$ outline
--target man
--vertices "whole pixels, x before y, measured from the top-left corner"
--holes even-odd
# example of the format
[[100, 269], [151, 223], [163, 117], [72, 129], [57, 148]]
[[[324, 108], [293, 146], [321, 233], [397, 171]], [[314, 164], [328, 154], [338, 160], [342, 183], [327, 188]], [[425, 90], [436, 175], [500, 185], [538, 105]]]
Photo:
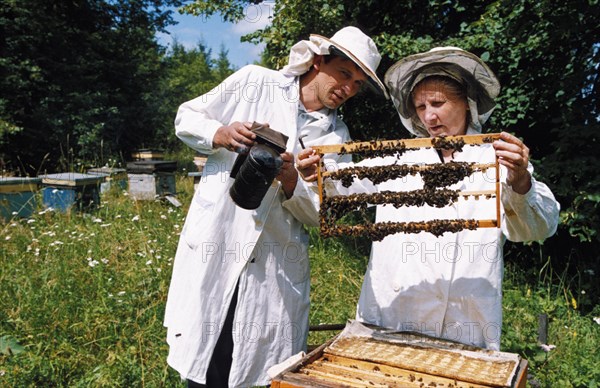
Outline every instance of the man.
[[[176, 134], [189, 146], [209, 156], [203, 171], [202, 182], [193, 198], [177, 251], [166, 309], [165, 323], [170, 351], [167, 362], [187, 380], [189, 386], [220, 386], [243, 387], [269, 384], [267, 369], [304, 349], [308, 330], [309, 289], [308, 236], [302, 224], [318, 225], [318, 196], [299, 176], [293, 164], [293, 154], [300, 149], [298, 138], [302, 137], [305, 145], [346, 142], [350, 139], [346, 125], [337, 117], [337, 108], [366, 85], [372, 87], [387, 96], [384, 86], [375, 73], [381, 57], [372, 40], [355, 27], [345, 27], [328, 39], [316, 34], [292, 47], [288, 65], [278, 72], [252, 65], [240, 69], [207, 94], [182, 104], [175, 120]], [[281, 155], [283, 167], [256, 210], [247, 210], [235, 205], [228, 192], [233, 182], [230, 172], [238, 153], [246, 153], [256, 140], [255, 134], [250, 130], [252, 122], [264, 124], [288, 136], [287, 151]]]

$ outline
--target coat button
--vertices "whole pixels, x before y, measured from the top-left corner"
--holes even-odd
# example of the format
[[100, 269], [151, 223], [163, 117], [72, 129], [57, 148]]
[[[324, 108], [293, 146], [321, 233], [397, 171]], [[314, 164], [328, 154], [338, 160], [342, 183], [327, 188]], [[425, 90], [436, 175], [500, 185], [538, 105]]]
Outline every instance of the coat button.
[[400, 285], [396, 284], [395, 284], [393, 288], [393, 289], [395, 292], [399, 292], [401, 288]]

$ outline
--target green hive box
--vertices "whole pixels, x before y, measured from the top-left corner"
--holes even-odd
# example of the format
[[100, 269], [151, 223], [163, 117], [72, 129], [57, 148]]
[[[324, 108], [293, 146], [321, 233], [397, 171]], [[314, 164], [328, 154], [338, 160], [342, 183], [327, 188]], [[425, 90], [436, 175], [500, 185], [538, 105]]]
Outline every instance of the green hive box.
[[127, 190], [128, 184], [127, 170], [120, 168], [101, 167], [99, 168], [94, 168], [88, 169], [87, 174], [98, 176], [102, 176], [106, 179], [100, 184], [100, 192], [101, 194], [109, 191], [112, 187], [117, 187], [123, 190]]
[[38, 207], [37, 194], [41, 181], [41, 178], [6, 177], [0, 177], [0, 217], [6, 221], [14, 217], [29, 218]]

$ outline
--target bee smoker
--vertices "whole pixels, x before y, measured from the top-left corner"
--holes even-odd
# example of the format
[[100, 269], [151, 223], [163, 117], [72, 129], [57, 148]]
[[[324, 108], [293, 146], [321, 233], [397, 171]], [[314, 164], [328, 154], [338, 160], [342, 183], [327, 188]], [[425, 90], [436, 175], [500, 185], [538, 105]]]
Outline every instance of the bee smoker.
[[229, 191], [230, 195], [233, 200], [239, 207], [250, 210], [257, 209], [272, 183], [274, 178], [277, 176], [283, 164], [280, 154], [286, 151], [287, 136], [266, 126], [254, 122], [250, 130], [256, 134], [256, 144], [251, 148], [247, 154], [239, 154], [229, 175], [235, 180]]

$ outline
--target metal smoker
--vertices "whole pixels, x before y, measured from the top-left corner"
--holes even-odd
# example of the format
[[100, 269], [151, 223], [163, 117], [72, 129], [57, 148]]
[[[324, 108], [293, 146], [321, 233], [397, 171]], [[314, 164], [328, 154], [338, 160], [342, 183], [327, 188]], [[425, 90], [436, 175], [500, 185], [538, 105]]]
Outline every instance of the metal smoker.
[[252, 147], [248, 153], [239, 155], [235, 162], [230, 175], [235, 180], [229, 191], [231, 197], [238, 206], [245, 209], [252, 210], [259, 207], [274, 178], [277, 176], [283, 164], [280, 154], [286, 151], [287, 136], [266, 126], [255, 122], [250, 130], [256, 134], [256, 144]]

